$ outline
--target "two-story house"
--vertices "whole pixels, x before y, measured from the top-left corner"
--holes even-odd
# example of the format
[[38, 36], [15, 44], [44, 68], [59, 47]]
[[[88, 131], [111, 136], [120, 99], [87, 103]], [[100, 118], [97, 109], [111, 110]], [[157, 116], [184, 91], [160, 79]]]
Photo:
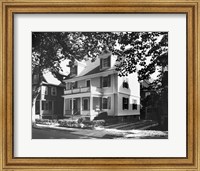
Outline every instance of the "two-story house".
[[[39, 82], [40, 90], [38, 96], [37, 96], [34, 108], [32, 115], [34, 118], [32, 119], [54, 119], [63, 118], [63, 100], [62, 96], [64, 91], [64, 85], [54, 77], [53, 76], [51, 73], [47, 73], [49, 74], [44, 74], [40, 83]], [[38, 84], [38, 77], [36, 74], [33, 78], [33, 86], [37, 84]]]
[[135, 118], [140, 116], [140, 85], [137, 79], [137, 73], [130, 74], [125, 77], [119, 77], [118, 73], [115, 69], [116, 60], [116, 56], [111, 55], [111, 53], [105, 53], [101, 55], [93, 62], [90, 60], [80, 62], [76, 61], [74, 65], [70, 67], [70, 74], [64, 81], [66, 84], [66, 88], [63, 95], [64, 99], [64, 117], [69, 117], [73, 115], [78, 115], [87, 117], [93, 120], [95, 116], [102, 112], [107, 112], [108, 116], [125, 117]]

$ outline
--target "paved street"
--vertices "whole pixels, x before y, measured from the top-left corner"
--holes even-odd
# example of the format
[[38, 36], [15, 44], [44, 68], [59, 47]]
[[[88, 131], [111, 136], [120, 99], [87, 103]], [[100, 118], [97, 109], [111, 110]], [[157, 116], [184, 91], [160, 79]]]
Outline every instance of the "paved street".
[[[104, 128], [90, 129], [70, 128], [62, 127], [47, 125], [42, 125], [38, 124], [32, 128], [32, 138], [35, 139], [110, 139], [121, 138], [144, 139], [142, 138], [149, 139], [159, 139], [164, 138], [165, 140], [168, 136], [168, 133], [164, 131], [144, 130], [126, 130], [123, 126], [124, 130], [120, 130], [116, 129], [117, 128], [122, 128], [122, 126], [118, 125], [115, 124], [115, 130], [114, 128], [113, 130], [114, 125], [108, 127], [113, 127], [111, 128]], [[137, 127], [139, 123], [135, 123], [135, 127]], [[133, 129], [133, 125], [126, 125], [131, 127]]]
[[57, 130], [49, 128], [32, 128], [32, 139], [78, 139], [91, 138], [89, 137], [84, 135], [83, 137], [83, 135], [73, 134], [72, 131], [68, 130]]

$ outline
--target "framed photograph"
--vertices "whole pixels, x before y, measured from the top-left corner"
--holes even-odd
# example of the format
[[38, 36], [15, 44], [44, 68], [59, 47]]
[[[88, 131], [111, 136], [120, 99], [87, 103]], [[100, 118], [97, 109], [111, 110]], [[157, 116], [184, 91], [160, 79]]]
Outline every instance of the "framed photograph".
[[199, 102], [199, 43], [200, 37], [198, 33], [199, 28], [200, 0], [145, 1], [132, 0], [122, 1], [88, 1], [83, 2], [75, 0], [70, 1], [60, 0], [32, 0], [4, 0], [0, 2], [2, 11], [1, 15], [0, 78], [1, 85], [0, 90], [1, 97], [0, 110], [0, 142], [1, 150], [0, 170], [6, 170], [84, 170], [118, 170], [200, 170], [199, 154]]

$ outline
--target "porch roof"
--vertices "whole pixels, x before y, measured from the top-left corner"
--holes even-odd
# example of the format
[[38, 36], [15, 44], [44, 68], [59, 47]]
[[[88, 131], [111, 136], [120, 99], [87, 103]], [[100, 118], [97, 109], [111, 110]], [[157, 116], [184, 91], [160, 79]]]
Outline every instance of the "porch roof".
[[98, 94], [84, 93], [78, 93], [76, 94], [71, 94], [63, 95], [62, 97], [66, 99], [76, 98], [89, 97], [100, 97], [103, 95]]

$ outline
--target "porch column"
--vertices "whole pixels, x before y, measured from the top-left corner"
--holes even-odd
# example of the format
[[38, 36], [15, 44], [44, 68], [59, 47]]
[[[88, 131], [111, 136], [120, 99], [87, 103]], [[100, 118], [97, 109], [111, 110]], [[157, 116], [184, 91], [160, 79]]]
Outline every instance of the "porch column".
[[42, 119], [42, 101], [41, 98], [39, 102], [40, 106], [40, 111], [39, 118]]
[[82, 97], [80, 97], [80, 116], [82, 113]]
[[71, 106], [72, 112], [72, 116], [74, 113], [74, 99], [72, 97], [71, 101], [72, 100]]
[[64, 99], [63, 112], [63, 116], [65, 116], [65, 115], [66, 105], [65, 107], [66, 103], [66, 99], [64, 97]]
[[90, 119], [92, 114], [93, 116], [93, 111], [92, 113], [93, 107], [93, 96], [90, 96]]

